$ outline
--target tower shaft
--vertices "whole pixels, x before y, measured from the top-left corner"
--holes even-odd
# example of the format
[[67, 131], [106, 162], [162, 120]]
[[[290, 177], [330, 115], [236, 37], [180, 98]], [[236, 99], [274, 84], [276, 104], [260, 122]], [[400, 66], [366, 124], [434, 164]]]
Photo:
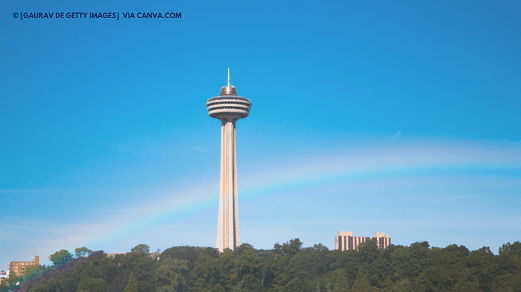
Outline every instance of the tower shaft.
[[238, 206], [237, 183], [236, 152], [236, 129], [235, 124], [236, 120], [232, 118], [221, 118], [221, 157], [220, 178], [219, 207], [217, 237], [217, 242], [216, 247], [221, 252], [228, 248], [233, 250], [236, 247], [240, 245], [239, 215]]

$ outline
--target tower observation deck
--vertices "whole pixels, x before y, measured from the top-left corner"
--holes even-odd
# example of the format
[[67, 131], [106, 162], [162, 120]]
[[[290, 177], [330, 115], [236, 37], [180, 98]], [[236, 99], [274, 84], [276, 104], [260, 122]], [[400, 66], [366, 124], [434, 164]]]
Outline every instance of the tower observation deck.
[[216, 248], [221, 252], [228, 248], [232, 250], [240, 244], [239, 214], [238, 207], [237, 182], [236, 151], [236, 129], [235, 124], [237, 120], [248, 116], [251, 105], [250, 100], [244, 97], [238, 96], [235, 87], [230, 85], [230, 77], [228, 68], [228, 85], [221, 88], [221, 95], [208, 99], [206, 104], [210, 117], [221, 120], [221, 156], [220, 177], [219, 206]]

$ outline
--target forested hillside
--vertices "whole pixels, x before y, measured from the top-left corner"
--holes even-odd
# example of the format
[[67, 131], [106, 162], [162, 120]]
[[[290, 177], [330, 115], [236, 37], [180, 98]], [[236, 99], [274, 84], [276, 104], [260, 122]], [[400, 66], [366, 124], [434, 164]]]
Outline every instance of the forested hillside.
[[233, 252], [229, 250], [219, 254], [216, 249], [184, 246], [168, 248], [157, 257], [150, 256], [147, 245], [138, 245], [130, 253], [109, 257], [102, 251], [92, 253], [84, 248], [74, 257], [66, 251], [60, 251], [50, 257], [55, 266], [47, 267], [36, 267], [29, 270], [24, 277], [9, 280], [11, 291], [66, 291], [91, 292], [120, 291], [124, 292], [173, 291], [313, 291], [460, 291], [521, 291], [521, 242], [503, 244], [496, 256], [486, 247], [471, 252], [464, 246], [451, 245], [444, 248], [430, 248], [428, 242], [418, 242], [408, 246], [392, 246], [380, 251], [373, 240], [360, 246], [358, 251], [332, 251], [320, 244], [304, 249], [299, 239], [295, 239], [281, 245], [276, 243], [272, 250], [258, 250], [247, 244], [243, 244]]

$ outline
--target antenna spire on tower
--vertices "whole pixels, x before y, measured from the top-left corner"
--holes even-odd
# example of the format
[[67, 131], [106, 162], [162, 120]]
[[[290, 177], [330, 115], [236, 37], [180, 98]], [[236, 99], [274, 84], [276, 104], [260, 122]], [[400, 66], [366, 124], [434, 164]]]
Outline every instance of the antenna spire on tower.
[[230, 72], [228, 67], [228, 83], [227, 87], [230, 87]]

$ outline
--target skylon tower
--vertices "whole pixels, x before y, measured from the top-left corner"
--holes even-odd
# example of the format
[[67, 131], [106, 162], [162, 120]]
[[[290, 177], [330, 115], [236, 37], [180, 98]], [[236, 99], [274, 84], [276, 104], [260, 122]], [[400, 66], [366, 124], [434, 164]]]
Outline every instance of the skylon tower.
[[251, 105], [250, 100], [244, 97], [238, 96], [235, 87], [230, 85], [230, 74], [228, 69], [228, 85], [222, 87], [220, 95], [209, 99], [206, 104], [210, 117], [221, 120], [221, 155], [220, 178], [219, 206], [216, 248], [221, 252], [228, 248], [232, 250], [240, 245], [239, 213], [238, 206], [237, 181], [236, 152], [236, 121], [240, 119], [248, 116]]

